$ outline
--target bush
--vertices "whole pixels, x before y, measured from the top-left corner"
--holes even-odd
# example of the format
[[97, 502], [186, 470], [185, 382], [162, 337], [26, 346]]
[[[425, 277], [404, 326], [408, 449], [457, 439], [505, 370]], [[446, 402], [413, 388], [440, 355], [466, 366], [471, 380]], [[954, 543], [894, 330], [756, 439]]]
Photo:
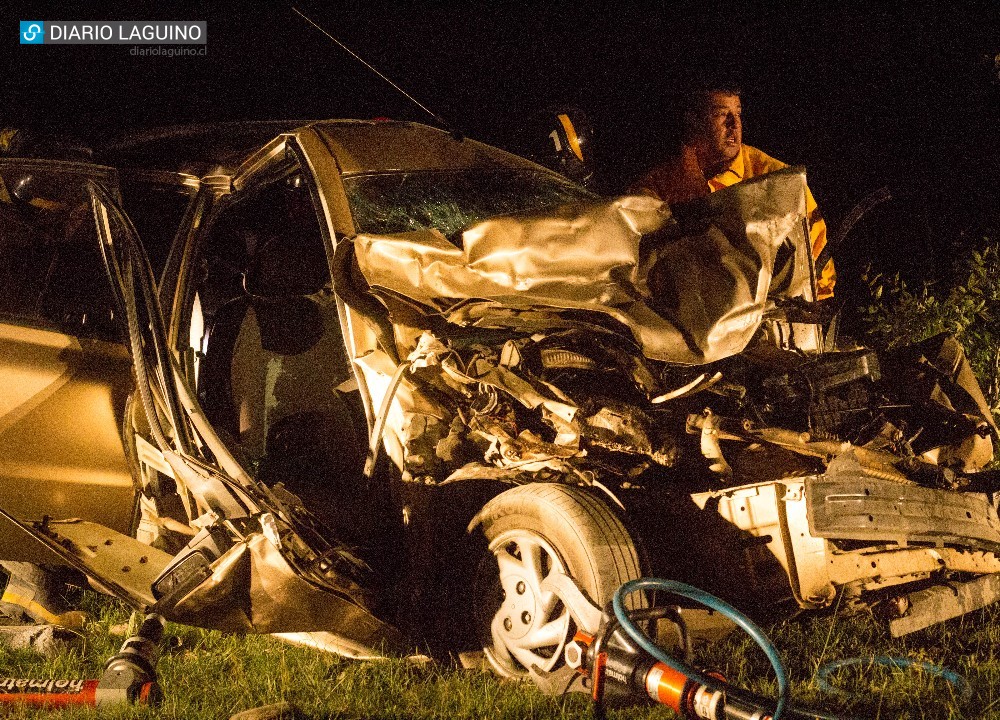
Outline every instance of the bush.
[[913, 290], [897, 275], [871, 274], [870, 270], [864, 275], [868, 296], [858, 309], [859, 319], [870, 343], [890, 348], [913, 343], [942, 332], [951, 333], [963, 344], [995, 417], [1000, 421], [1000, 243], [987, 240], [984, 247], [959, 260], [949, 274], [949, 278], [923, 282], [918, 290]]

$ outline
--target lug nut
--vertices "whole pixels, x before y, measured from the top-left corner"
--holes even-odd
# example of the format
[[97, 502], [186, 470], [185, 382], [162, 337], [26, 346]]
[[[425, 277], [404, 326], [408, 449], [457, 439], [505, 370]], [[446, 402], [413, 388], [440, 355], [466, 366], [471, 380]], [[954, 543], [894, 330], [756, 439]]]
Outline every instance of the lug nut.
[[510, 618], [508, 617], [509, 618], [505, 618], [503, 623], [505, 630], [510, 631], [512, 628], [512, 622]]
[[564, 647], [564, 657], [567, 665], [574, 669], [581, 667], [583, 660], [583, 651], [579, 644], [575, 641], [572, 641]]
[[516, 586], [516, 590], [517, 594], [524, 594], [524, 593], [526, 589], [525, 583], [523, 581], [519, 581]]
[[531, 616], [528, 611], [524, 611], [521, 616], [521, 620], [523, 624], [530, 624], [531, 620]]

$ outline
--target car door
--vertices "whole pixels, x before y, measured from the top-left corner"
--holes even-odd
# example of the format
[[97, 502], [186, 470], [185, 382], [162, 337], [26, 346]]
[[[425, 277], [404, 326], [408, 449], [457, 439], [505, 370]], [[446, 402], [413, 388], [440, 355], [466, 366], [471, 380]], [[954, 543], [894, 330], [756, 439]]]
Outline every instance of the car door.
[[108, 189], [93, 183], [88, 187], [96, 216], [102, 251], [116, 296], [116, 305], [124, 313], [136, 382], [136, 395], [147, 425], [138, 458], [188, 499], [189, 542], [169, 553], [147, 547], [101, 523], [49, 522], [21, 528], [72, 565], [95, 579], [98, 584], [139, 607], [145, 607], [176, 621], [220, 629], [311, 634], [295, 639], [355, 654], [372, 654], [380, 648], [405, 648], [400, 632], [373, 613], [376, 597], [369, 566], [347, 545], [329, 537], [313, 515], [287, 489], [256, 480], [207, 419], [175, 353], [169, 347], [152, 268], [132, 224]]
[[334, 293], [329, 264], [329, 233], [301, 158], [280, 138], [246, 162], [229, 183], [220, 186], [201, 229], [191, 237], [171, 320], [170, 344], [178, 357], [193, 360], [181, 364], [211, 423], [249, 463], [255, 477], [270, 486], [279, 483], [296, 494], [327, 523], [336, 537], [360, 543], [361, 527], [374, 531], [375, 521], [366, 524], [361, 519], [374, 505], [362, 482], [368, 432], [364, 403], [345, 347], [340, 305]]
[[[134, 386], [130, 355], [101, 254], [91, 202], [85, 187], [87, 182], [113, 183], [113, 172], [106, 168], [61, 162], [11, 159], [0, 161], [0, 503], [9, 512], [22, 519], [86, 517], [123, 532], [129, 531], [134, 509], [135, 487], [121, 438], [127, 401]], [[40, 546], [5, 521], [0, 522], [0, 559], [39, 560]]]
[[[345, 545], [327, 540], [311, 514], [289, 492], [254, 481], [209, 424], [168, 345], [153, 269], [114, 188], [114, 172], [103, 167], [34, 163], [0, 163], [3, 191], [0, 201], [0, 237], [4, 237], [2, 376], [5, 387], [1, 453], [0, 515], [9, 544], [3, 554], [35, 561], [61, 561], [87, 574], [103, 588], [132, 604], [180, 622], [222, 629], [296, 633], [295, 639], [359, 655], [406, 648], [399, 631], [374, 615], [369, 568]], [[172, 556], [127, 536], [136, 495], [119, 428], [127, 414], [126, 402], [133, 388], [148, 427], [147, 451], [172, 481], [192, 498], [192, 538]]]

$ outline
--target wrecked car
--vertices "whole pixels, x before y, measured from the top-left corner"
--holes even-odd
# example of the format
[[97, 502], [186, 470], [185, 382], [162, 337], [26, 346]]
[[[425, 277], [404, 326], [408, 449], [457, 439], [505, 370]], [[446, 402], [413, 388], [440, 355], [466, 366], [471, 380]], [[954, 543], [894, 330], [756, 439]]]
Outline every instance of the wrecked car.
[[[692, 582], [751, 610], [894, 601], [893, 633], [908, 632], [993, 602], [1000, 590], [1000, 530], [989, 464], [998, 428], [957, 343], [945, 337], [886, 354], [826, 337], [805, 228], [803, 171], [783, 170], [673, 208], [651, 198], [602, 199], [538, 166], [483, 144], [409, 122], [326, 121], [289, 130], [256, 147], [228, 147], [198, 163], [135, 172], [68, 163], [4, 160], [2, 336], [4, 389], [0, 420], [0, 489], [4, 559], [71, 564], [102, 589], [176, 621], [229, 630], [268, 632], [357, 657], [410, 652], [416, 644], [477, 654], [502, 675], [540, 677], [559, 669], [576, 624], [565, 583], [599, 608], [628, 579], [652, 574]], [[146, 254], [129, 217], [125, 180], [173, 194], [184, 216], [172, 241]], [[138, 157], [161, 138], [121, 147], [121, 157]]]

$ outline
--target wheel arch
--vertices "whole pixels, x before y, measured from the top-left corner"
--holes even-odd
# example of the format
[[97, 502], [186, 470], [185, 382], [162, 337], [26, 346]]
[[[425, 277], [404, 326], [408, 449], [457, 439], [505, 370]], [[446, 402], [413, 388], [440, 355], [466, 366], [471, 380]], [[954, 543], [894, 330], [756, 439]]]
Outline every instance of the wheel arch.
[[[601, 495], [586, 487], [560, 483], [529, 483], [504, 490], [485, 503], [466, 527], [470, 540], [482, 543], [475, 585], [471, 594], [480, 640], [487, 659], [500, 674], [513, 677], [522, 676], [534, 665], [550, 672], [561, 660], [562, 640], [536, 645], [522, 645], [522, 639], [544, 626], [553, 625], [563, 606], [540, 601], [547, 609], [537, 623], [530, 620], [536, 612], [524, 613], [524, 624], [518, 632], [518, 620], [522, 615], [522, 600], [514, 595], [526, 592], [529, 598], [545, 594], [540, 581], [551, 572], [560, 571], [572, 578], [582, 592], [596, 607], [604, 607], [622, 583], [642, 576], [643, 563], [637, 547], [621, 518]], [[644, 604], [643, 598], [635, 595], [630, 602]], [[543, 560], [526, 560], [532, 553]]]

